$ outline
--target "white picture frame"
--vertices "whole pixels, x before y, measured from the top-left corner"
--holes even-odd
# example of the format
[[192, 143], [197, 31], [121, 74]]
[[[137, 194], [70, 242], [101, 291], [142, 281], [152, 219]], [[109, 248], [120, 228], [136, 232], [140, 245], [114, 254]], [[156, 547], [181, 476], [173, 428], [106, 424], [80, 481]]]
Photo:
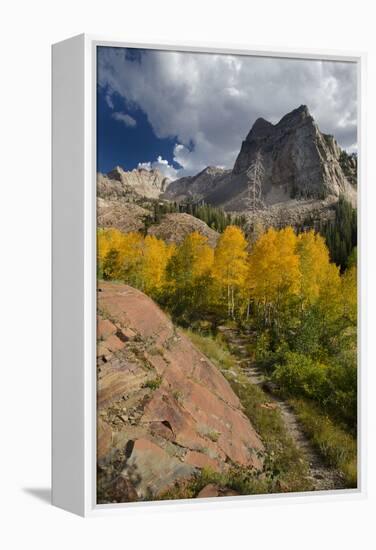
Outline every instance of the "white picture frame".
[[[92, 516], [130, 511], [142, 507], [168, 507], [177, 508], [267, 505], [272, 500], [281, 504], [301, 501], [334, 500], [364, 498], [366, 494], [366, 442], [365, 303], [366, 282], [365, 277], [365, 220], [366, 212], [365, 151], [365, 54], [356, 52], [277, 50], [247, 46], [240, 48], [225, 44], [165, 44], [131, 43], [82, 34], [52, 46], [52, 237], [53, 241], [52, 262], [52, 297], [53, 301], [52, 322], [52, 501], [54, 505], [82, 516]], [[248, 55], [351, 61], [358, 65], [358, 141], [359, 147], [358, 178], [359, 265], [358, 294], [359, 298], [358, 407], [358, 488], [332, 492], [297, 493], [172, 501], [97, 505], [96, 498], [96, 232], [96, 46], [112, 46]]]

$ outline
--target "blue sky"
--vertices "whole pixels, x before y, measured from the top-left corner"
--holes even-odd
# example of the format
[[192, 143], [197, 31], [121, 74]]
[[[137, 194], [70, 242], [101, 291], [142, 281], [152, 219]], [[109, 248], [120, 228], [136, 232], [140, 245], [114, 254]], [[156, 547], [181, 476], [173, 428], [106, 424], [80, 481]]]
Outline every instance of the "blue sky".
[[97, 139], [98, 171], [107, 172], [117, 165], [129, 170], [142, 166], [147, 169], [156, 168], [172, 179], [197, 173], [208, 165], [232, 168], [242, 142], [256, 119], [262, 117], [274, 123], [301, 104], [306, 104], [322, 132], [333, 134], [341, 146], [349, 151], [357, 150], [357, 84], [356, 65], [352, 63], [326, 61], [227, 55], [105, 47], [98, 47]]
[[[176, 139], [172, 137], [161, 139], [157, 138], [149, 121], [146, 114], [140, 109], [136, 107], [125, 109], [124, 100], [119, 94], [113, 94], [110, 102], [105, 89], [98, 87], [97, 106], [97, 165], [98, 171], [106, 173], [117, 165], [119, 165], [128, 170], [137, 168], [138, 164], [161, 156], [177, 168], [179, 165], [173, 161], [173, 149]], [[117, 113], [128, 115], [131, 119], [113, 116]], [[137, 122], [131, 125], [132, 119]]]

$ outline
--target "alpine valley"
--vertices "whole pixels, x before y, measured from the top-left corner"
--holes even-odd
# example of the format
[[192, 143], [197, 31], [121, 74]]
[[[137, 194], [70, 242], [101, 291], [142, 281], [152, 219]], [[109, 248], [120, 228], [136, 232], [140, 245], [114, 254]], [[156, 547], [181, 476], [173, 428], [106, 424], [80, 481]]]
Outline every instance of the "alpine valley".
[[273, 124], [259, 117], [242, 142], [232, 170], [210, 165], [195, 175], [170, 180], [154, 169], [139, 168], [128, 171], [116, 165], [108, 174], [97, 174], [97, 502], [102, 504], [143, 500], [220, 497], [266, 493], [333, 490], [357, 487], [357, 281], [356, 270], [357, 220], [357, 156], [341, 149], [334, 136], [322, 133], [304, 104]]

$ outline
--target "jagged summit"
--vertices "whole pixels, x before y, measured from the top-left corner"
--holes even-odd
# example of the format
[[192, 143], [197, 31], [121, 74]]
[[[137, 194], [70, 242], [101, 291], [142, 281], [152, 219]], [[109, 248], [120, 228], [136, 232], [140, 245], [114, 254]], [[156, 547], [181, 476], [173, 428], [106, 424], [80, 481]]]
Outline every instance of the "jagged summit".
[[300, 105], [299, 107], [284, 115], [276, 125], [276, 127], [286, 124], [290, 124], [294, 123], [296, 124], [300, 123], [309, 119], [313, 122], [313, 118], [309, 111], [308, 107], [305, 105]]
[[257, 118], [247, 136], [245, 141], [249, 142], [255, 139], [261, 139], [269, 136], [281, 131], [286, 126], [292, 127], [304, 123], [314, 123], [314, 120], [309, 111], [308, 107], [306, 105], [302, 105], [282, 117], [278, 123], [274, 124], [261, 117]]
[[273, 132], [274, 128], [273, 124], [261, 117], [256, 120], [247, 136], [246, 140], [249, 141], [253, 139], [265, 137], [269, 135]]
[[97, 179], [97, 193], [99, 197], [108, 199], [109, 198], [123, 197], [130, 198], [140, 196], [148, 198], [157, 198], [165, 191], [171, 181], [166, 177], [157, 169], [137, 168], [130, 171], [125, 171], [121, 166], [117, 166], [106, 174], [98, 174]]
[[117, 181], [121, 181], [122, 176], [125, 172], [125, 171], [121, 166], [117, 165], [111, 171], [107, 173], [107, 177], [110, 179], [116, 180]]
[[232, 172], [233, 179], [241, 189], [241, 175], [245, 179], [245, 174], [259, 151], [262, 155], [264, 167], [264, 176], [262, 188], [263, 196], [267, 205], [285, 201], [292, 198], [305, 199], [323, 199], [329, 196], [337, 197], [341, 194], [345, 195], [353, 203], [355, 199], [355, 192], [342, 169], [340, 159], [342, 151], [333, 137], [321, 133], [307, 106], [303, 104], [281, 118], [279, 122], [274, 125], [263, 119], [258, 118], [243, 143]]

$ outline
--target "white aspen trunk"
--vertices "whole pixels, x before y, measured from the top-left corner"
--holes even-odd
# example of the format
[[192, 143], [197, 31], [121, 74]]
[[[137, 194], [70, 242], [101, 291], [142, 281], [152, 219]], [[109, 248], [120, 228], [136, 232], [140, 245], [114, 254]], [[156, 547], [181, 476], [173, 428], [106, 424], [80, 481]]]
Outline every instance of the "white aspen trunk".
[[231, 307], [232, 319], [235, 319], [235, 309], [234, 292], [234, 288], [232, 285], [231, 290]]
[[228, 283], [227, 288], [227, 292], [228, 312], [228, 316], [230, 319], [231, 315], [231, 311], [230, 294], [230, 286]]
[[248, 298], [247, 307], [246, 315], [246, 319], [247, 321], [249, 320], [250, 312], [250, 298]]

